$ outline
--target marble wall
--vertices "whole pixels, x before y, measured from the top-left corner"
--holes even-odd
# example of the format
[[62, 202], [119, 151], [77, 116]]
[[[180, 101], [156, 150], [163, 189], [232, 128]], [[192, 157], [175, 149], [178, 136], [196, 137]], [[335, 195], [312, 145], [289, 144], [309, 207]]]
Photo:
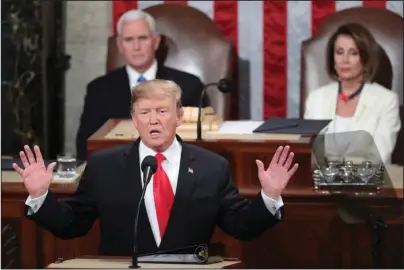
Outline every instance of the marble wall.
[[40, 1], [17, 1], [7, 0], [2, 2], [2, 16], [1, 20], [2, 30], [2, 35], [1, 39], [2, 45], [1, 88], [2, 104], [1, 108], [2, 114], [2, 136], [2, 153], [9, 154], [18, 152], [21, 148], [23, 144], [40, 144], [43, 137], [43, 116], [42, 112], [43, 102], [43, 95], [46, 90], [43, 78], [44, 60], [45, 56], [42, 42], [44, 31], [42, 16], [44, 9]]
[[108, 1], [66, 1], [66, 54], [71, 55], [71, 67], [66, 73], [66, 79], [65, 124], [65, 151], [75, 153], [75, 139], [83, 106], [87, 83], [96, 77], [105, 73], [106, 56], [107, 48], [107, 39], [112, 33], [112, 4]]

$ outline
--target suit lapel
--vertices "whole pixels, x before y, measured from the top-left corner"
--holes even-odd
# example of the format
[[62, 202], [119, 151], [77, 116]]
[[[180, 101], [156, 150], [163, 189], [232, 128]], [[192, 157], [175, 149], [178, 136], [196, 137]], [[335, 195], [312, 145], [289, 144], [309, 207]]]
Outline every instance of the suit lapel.
[[129, 77], [126, 70], [126, 67], [124, 66], [118, 70], [118, 79], [116, 83], [120, 86], [120, 89], [125, 89], [125, 93], [129, 93], [131, 92], [130, 85]]
[[178, 180], [176, 193], [174, 202], [172, 212], [175, 211], [178, 206], [179, 202], [190, 199], [194, 186], [196, 180], [193, 174], [192, 164], [194, 160], [194, 157], [187, 145], [182, 143], [181, 139], [180, 142], [182, 145], [182, 150]]
[[184, 144], [179, 136], [177, 136], [178, 141], [182, 144], [182, 150], [179, 173], [176, 192], [173, 205], [170, 216], [166, 231], [162, 239], [160, 247], [161, 250], [166, 250], [170, 248], [169, 244], [175, 243], [177, 237], [179, 236], [175, 234], [181, 226], [183, 216], [186, 214], [185, 209], [187, 204], [186, 202], [190, 200], [192, 196], [193, 190], [197, 179], [193, 171], [192, 165], [195, 159], [191, 149], [188, 148], [186, 144]]
[[[134, 221], [136, 211], [142, 191], [141, 176], [140, 164], [139, 157], [139, 148], [140, 138], [138, 138], [128, 150], [125, 154], [126, 158], [125, 162], [126, 178], [126, 186], [131, 198], [133, 198], [135, 207], [131, 210], [133, 214], [133, 223]], [[142, 204], [139, 215], [138, 228], [138, 243], [141, 243], [147, 246], [142, 246], [142, 250], [146, 250], [147, 252], [152, 251], [157, 249], [157, 247], [150, 224], [146, 209], [145, 207], [144, 200], [142, 200]]]
[[158, 63], [157, 71], [156, 74], [156, 78], [159, 79], [170, 79], [167, 73], [167, 69], [160, 63]]
[[354, 115], [355, 119], [355, 120], [357, 124], [361, 122], [366, 121], [367, 117], [368, 116], [370, 111], [369, 110], [373, 102], [374, 95], [372, 95], [370, 86], [369, 88], [368, 85], [369, 84], [365, 84], [361, 94], [358, 101], [357, 108]]
[[327, 96], [323, 99], [325, 100], [319, 102], [324, 102], [323, 105], [323, 107], [324, 111], [329, 118], [330, 119], [334, 119], [336, 115], [336, 107], [338, 99], [338, 83], [334, 83], [330, 85], [329, 91], [327, 91]]
[[[114, 93], [114, 99], [116, 99], [116, 101], [110, 103], [116, 104], [118, 104], [114, 106], [120, 106], [117, 108], [121, 115], [125, 115], [125, 117], [130, 117], [131, 92], [129, 79], [125, 66], [124, 66], [117, 71], [116, 81], [115, 81], [114, 85], [112, 85], [110, 90]], [[123, 107], [122, 104], [127, 104]]]
[[137, 139], [133, 144], [125, 153], [125, 161], [126, 179], [125, 179], [129, 187], [133, 188], [133, 189], [136, 194], [134, 194], [140, 197], [142, 189], [140, 178], [139, 179], [140, 175], [139, 156], [138, 151], [139, 147], [140, 139]]
[[[336, 115], [336, 106], [338, 99], [338, 83], [332, 83], [323, 90], [323, 93], [317, 101], [321, 109], [321, 114], [322, 118], [327, 119], [335, 119]], [[328, 132], [333, 132], [334, 130], [334, 126], [332, 121], [324, 130]]]

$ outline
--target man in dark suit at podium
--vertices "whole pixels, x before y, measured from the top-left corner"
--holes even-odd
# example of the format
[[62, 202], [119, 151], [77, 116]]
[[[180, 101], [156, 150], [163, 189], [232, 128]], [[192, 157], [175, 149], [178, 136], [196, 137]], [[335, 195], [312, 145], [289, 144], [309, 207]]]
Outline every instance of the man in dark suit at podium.
[[[204, 86], [199, 78], [191, 74], [167, 67], [162, 64], [157, 62], [155, 58], [155, 52], [159, 46], [161, 38], [156, 31], [156, 26], [153, 17], [143, 11], [137, 10], [131, 10], [122, 15], [117, 24], [117, 44], [120, 52], [126, 62], [125, 66], [95, 79], [88, 84], [84, 104], [83, 111], [76, 137], [76, 150], [78, 159], [86, 160], [87, 139], [103, 125], [107, 121], [112, 118], [130, 118], [130, 110], [131, 90], [140, 82], [157, 78], [162, 79], [171, 80], [177, 83], [184, 92], [182, 98], [183, 106], [197, 107], [199, 103], [199, 98]], [[205, 100], [205, 105], [209, 101]]]
[[46, 168], [38, 146], [34, 147], [35, 156], [27, 145], [20, 154], [24, 169], [12, 164], [15, 169], [23, 178], [29, 196], [26, 202], [26, 214], [31, 219], [60, 238], [70, 239], [86, 235], [91, 228], [95, 220], [99, 218], [101, 235], [100, 255], [131, 255], [133, 248], [135, 211], [140, 199], [143, 184], [140, 164], [147, 155], [155, 156], [158, 162], [157, 170], [146, 189], [144, 203], [141, 207], [138, 230], [138, 246], [139, 254], [159, 252], [202, 244], [209, 244], [216, 225], [229, 234], [240, 240], [249, 240], [258, 237], [269, 228], [275, 225], [282, 219], [283, 205], [281, 194], [290, 179], [299, 166], [293, 163], [294, 154], [289, 151], [289, 146], [278, 148], [267, 169], [261, 161], [257, 160], [258, 174], [262, 189], [252, 201], [238, 196], [238, 191], [231, 179], [228, 162], [222, 157], [205, 149], [184, 142], [176, 134], [176, 128], [182, 122], [181, 90], [173, 81], [159, 80], [151, 80], [143, 83], [135, 87], [132, 99], [132, 120], [141, 137], [132, 144], [101, 150], [90, 157], [76, 192], [68, 199], [58, 201], [48, 188], [52, 178], [53, 163]]

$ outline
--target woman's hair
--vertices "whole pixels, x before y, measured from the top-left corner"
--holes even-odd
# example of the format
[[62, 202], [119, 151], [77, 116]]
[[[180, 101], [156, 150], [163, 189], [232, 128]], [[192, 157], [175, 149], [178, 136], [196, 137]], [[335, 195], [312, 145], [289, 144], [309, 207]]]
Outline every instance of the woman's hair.
[[339, 36], [348, 36], [353, 39], [358, 50], [359, 51], [360, 59], [363, 69], [363, 77], [365, 81], [374, 82], [379, 63], [379, 57], [380, 49], [378, 44], [370, 32], [364, 27], [360, 24], [356, 23], [349, 23], [343, 25], [339, 27], [336, 31], [331, 37], [328, 42], [326, 52], [327, 70], [330, 76], [335, 79], [338, 79], [338, 74], [336, 73], [335, 66], [334, 56], [335, 46], [336, 41]]

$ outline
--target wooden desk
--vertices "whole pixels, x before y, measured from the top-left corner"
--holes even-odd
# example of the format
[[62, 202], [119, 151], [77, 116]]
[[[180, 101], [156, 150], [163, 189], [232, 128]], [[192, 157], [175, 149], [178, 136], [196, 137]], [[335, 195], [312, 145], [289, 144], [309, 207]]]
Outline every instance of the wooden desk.
[[[243, 243], [225, 234], [218, 229], [215, 234], [214, 241], [220, 241], [226, 244], [226, 256], [240, 258], [247, 268], [371, 268], [371, 232], [367, 226], [361, 223], [348, 225], [341, 220], [338, 210], [338, 198], [329, 194], [318, 193], [309, 188], [288, 188], [283, 195], [285, 206], [285, 214], [283, 222], [254, 241]], [[11, 253], [2, 257], [2, 263], [11, 262], [11, 268], [44, 268], [58, 258], [71, 259], [83, 255], [98, 255], [99, 235], [99, 227], [97, 221], [87, 236], [72, 240], [60, 240], [24, 217], [24, 205], [27, 195], [22, 183], [12, 182], [2, 182], [2, 227], [7, 229], [2, 238], [3, 250]], [[376, 196], [364, 196], [358, 199], [372, 206], [372, 209], [383, 213], [390, 225], [384, 237], [383, 246], [382, 265], [387, 268], [403, 268], [403, 219], [388, 219], [402, 215], [402, 191], [398, 193], [399, 200], [392, 190], [386, 189]], [[75, 190], [77, 183], [69, 184], [54, 184], [51, 188], [58, 198], [64, 198]], [[260, 190], [256, 188], [240, 188], [241, 196], [253, 197]], [[4, 248], [5, 239], [13, 242]]]
[[[73, 259], [61, 261], [58, 261], [49, 265], [47, 268], [52, 269], [84, 269], [88, 268], [109, 269], [128, 269], [131, 264], [132, 259], [129, 257], [119, 257], [97, 256], [81, 256], [81, 257]], [[205, 264], [191, 264], [157, 263], [139, 263], [140, 268], [145, 269], [191, 269], [243, 269], [244, 267], [243, 263], [239, 260], [235, 259], [226, 258], [221, 262]]]
[[[241, 259], [247, 268], [372, 268], [372, 233], [368, 226], [363, 223], [347, 224], [342, 220], [339, 208], [339, 197], [330, 194], [315, 192], [311, 186], [310, 161], [310, 139], [303, 139], [296, 141], [245, 141], [239, 140], [190, 142], [212, 150], [229, 159], [234, 180], [240, 191], [241, 195], [250, 198], [256, 195], [260, 190], [256, 174], [255, 158], [261, 158], [267, 163], [279, 144], [290, 143], [300, 165], [298, 176], [294, 178], [282, 196], [285, 206], [284, 221], [254, 241], [243, 243], [225, 234], [218, 229], [215, 233], [213, 241], [220, 241], [226, 244], [226, 256]], [[27, 195], [21, 183], [2, 183], [2, 222], [12, 230], [18, 239], [20, 249], [15, 257], [15, 262], [22, 262], [22, 267], [42, 268], [53, 262], [59, 257], [70, 259], [83, 255], [98, 255], [99, 227], [97, 222], [86, 237], [68, 241], [57, 239], [47, 232], [39, 228], [32, 222], [23, 217], [24, 202]], [[385, 233], [382, 244], [381, 265], [385, 268], [404, 268], [403, 257], [403, 192], [402, 187], [396, 190], [385, 188], [378, 194], [373, 196], [367, 195], [357, 196], [357, 200], [370, 206], [372, 210], [383, 214], [390, 227]], [[127, 140], [105, 140], [102, 135], [107, 133], [114, 125], [114, 121], [110, 121], [89, 140], [89, 152], [119, 144], [131, 143]], [[74, 191], [77, 183], [62, 185], [56, 185], [52, 187], [58, 197], [64, 197]]]
[[[255, 160], [260, 158], [265, 164], [269, 163], [278, 146], [289, 144], [292, 150], [295, 154], [295, 159], [299, 164], [299, 173], [292, 178], [289, 184], [290, 187], [306, 187], [311, 186], [311, 138], [305, 137], [295, 140], [272, 140], [264, 139], [264, 135], [258, 135], [253, 138], [261, 138], [252, 140], [251, 138], [228, 140], [230, 139], [213, 139], [198, 141], [192, 139], [184, 138], [185, 142], [196, 145], [210, 150], [223, 156], [229, 161], [234, 182], [241, 188], [258, 188], [259, 184]], [[88, 139], [87, 154], [89, 155], [98, 150], [124, 144], [130, 144], [135, 139], [130, 139], [123, 137], [123, 139], [111, 139], [106, 137], [110, 132], [120, 121], [113, 119], [108, 121], [95, 133]]]

